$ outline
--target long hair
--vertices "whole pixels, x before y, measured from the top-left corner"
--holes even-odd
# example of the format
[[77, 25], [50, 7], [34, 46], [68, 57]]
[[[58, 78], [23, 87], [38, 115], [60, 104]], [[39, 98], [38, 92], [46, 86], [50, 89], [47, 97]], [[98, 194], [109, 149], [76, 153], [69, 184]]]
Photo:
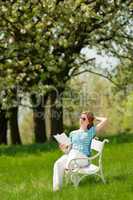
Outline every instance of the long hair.
[[94, 120], [94, 114], [92, 112], [84, 111], [80, 114], [85, 114], [86, 115], [89, 122], [88, 127], [87, 125], [87, 129], [90, 129], [93, 125], [94, 127], [94, 122], [93, 124]]

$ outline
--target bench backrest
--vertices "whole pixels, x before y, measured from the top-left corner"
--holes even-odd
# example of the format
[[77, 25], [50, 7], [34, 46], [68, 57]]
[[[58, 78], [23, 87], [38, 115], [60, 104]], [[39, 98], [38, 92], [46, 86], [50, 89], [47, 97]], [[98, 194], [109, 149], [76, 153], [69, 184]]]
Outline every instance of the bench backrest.
[[109, 140], [105, 139], [102, 141], [98, 140], [94, 138], [93, 140], [92, 138], [91, 149], [99, 152], [102, 152], [105, 142], [109, 142], [107, 141]]

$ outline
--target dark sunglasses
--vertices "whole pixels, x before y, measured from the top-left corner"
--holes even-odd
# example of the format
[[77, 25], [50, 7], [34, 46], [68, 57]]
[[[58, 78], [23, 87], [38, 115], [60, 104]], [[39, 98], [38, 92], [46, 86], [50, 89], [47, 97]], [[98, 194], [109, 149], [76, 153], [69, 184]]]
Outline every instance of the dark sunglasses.
[[86, 118], [84, 117], [80, 117], [80, 119], [83, 119], [81, 120], [86, 121]]

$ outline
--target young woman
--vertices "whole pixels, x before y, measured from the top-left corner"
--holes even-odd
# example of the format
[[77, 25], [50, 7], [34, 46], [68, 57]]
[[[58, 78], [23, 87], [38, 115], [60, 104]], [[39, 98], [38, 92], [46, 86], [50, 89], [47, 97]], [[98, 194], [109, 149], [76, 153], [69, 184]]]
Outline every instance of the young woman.
[[[80, 128], [77, 130], [72, 131], [69, 136], [71, 141], [71, 145], [69, 147], [62, 144], [59, 146], [62, 151], [64, 152], [68, 151], [68, 153], [64, 155], [56, 161], [54, 165], [53, 176], [53, 191], [57, 191], [57, 190], [61, 189], [63, 180], [64, 170], [67, 168], [70, 161], [71, 160], [75, 158], [85, 158], [91, 155], [91, 142], [96, 133], [97, 132], [101, 131], [104, 127], [106, 123], [107, 119], [108, 118], [102, 117], [94, 117], [93, 113], [89, 112], [82, 112], [80, 118]], [[82, 167], [89, 165], [88, 160], [81, 159], [78, 164]], [[95, 127], [94, 123], [94, 120], [100, 121], [99, 122]]]

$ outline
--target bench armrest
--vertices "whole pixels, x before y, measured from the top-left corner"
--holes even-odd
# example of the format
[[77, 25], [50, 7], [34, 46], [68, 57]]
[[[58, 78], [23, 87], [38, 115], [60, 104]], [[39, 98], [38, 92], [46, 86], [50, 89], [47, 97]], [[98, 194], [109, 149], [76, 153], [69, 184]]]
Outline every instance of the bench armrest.
[[81, 168], [79, 164], [78, 163], [79, 160], [89, 160], [90, 161], [96, 159], [98, 156], [99, 158], [100, 153], [98, 153], [95, 155], [90, 157], [84, 158], [82, 158], [78, 157], [80, 158], [75, 158], [71, 160], [70, 161], [68, 164], [68, 169], [72, 170]]

